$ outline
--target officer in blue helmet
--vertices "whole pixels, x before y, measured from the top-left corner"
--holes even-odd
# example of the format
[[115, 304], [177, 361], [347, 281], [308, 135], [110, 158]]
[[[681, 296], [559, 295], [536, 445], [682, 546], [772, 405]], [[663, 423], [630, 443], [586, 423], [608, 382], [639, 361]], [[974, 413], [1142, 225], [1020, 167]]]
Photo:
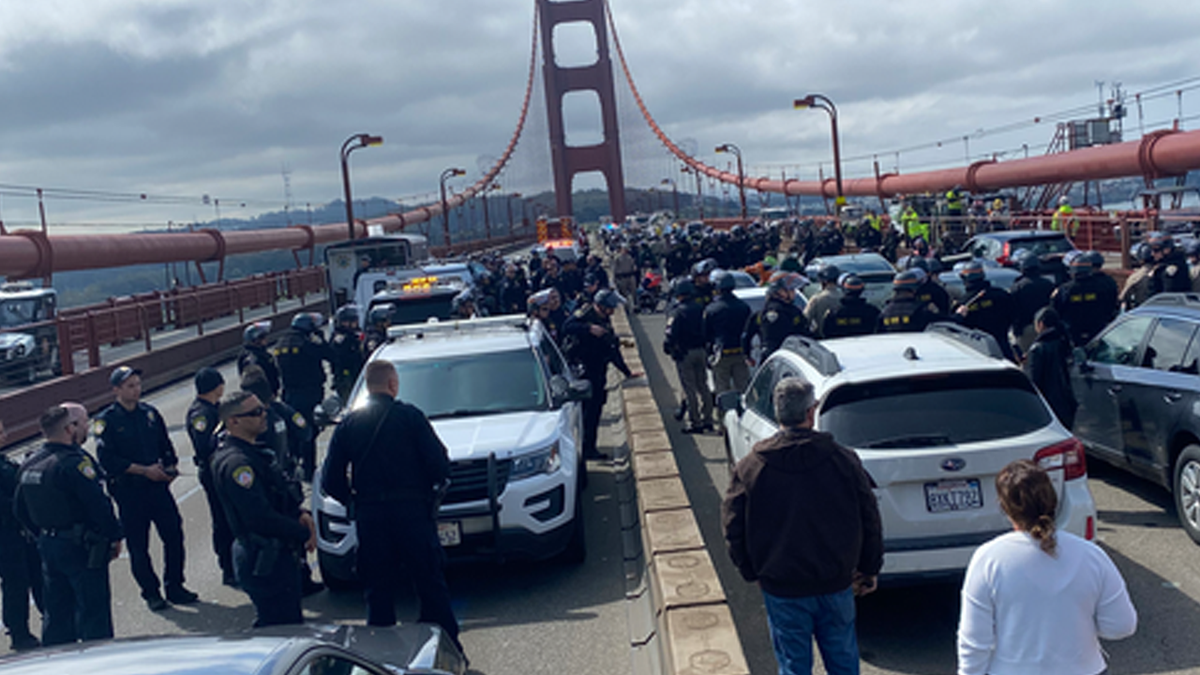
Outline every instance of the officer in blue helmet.
[[1176, 245], [1173, 237], [1168, 233], [1156, 232], [1150, 236], [1149, 243], [1154, 259], [1154, 265], [1150, 275], [1150, 296], [1165, 292], [1187, 292], [1191, 290], [1191, 280], [1186, 256]]
[[875, 333], [881, 311], [864, 299], [865, 283], [857, 274], [846, 273], [838, 281], [843, 293], [838, 306], [827, 314], [823, 326], [823, 335], [828, 338], [850, 337]]
[[935, 263], [940, 269], [940, 261], [934, 258], [928, 258], [916, 255], [910, 255], [905, 259], [905, 263], [902, 269], [920, 270], [922, 274], [922, 281], [917, 293], [918, 300], [931, 306], [937, 313], [945, 315], [949, 313], [951, 302], [950, 295], [937, 279], [937, 270], [933, 269]]
[[964, 325], [990, 334], [996, 341], [1005, 357], [1015, 362], [1016, 358], [1012, 350], [1009, 333], [1014, 321], [1015, 313], [1015, 305], [1012, 298], [1007, 291], [992, 285], [986, 278], [986, 268], [981, 260], [975, 259], [967, 262], [958, 273], [963, 282], [966, 296], [964, 301], [956, 310]]
[[1116, 316], [1118, 298], [1110, 286], [1098, 278], [1092, 261], [1082, 252], [1069, 252], [1063, 259], [1071, 274], [1071, 279], [1057, 288], [1052, 297], [1052, 304], [1065, 324], [1074, 345], [1081, 346], [1087, 343]]
[[922, 282], [922, 277], [918, 269], [902, 271], [893, 278], [893, 294], [884, 307], [877, 322], [877, 332], [882, 333], [905, 332], [922, 332], [928, 324], [937, 320], [939, 316], [930, 310], [928, 304], [920, 302], [916, 295]]
[[360, 328], [359, 310], [356, 305], [351, 304], [340, 307], [335, 316], [335, 323], [330, 343], [333, 356], [333, 388], [343, 401], [347, 401], [350, 391], [360, 372], [365, 360], [363, 334]]
[[695, 287], [694, 300], [705, 306], [712, 301], [716, 294], [711, 276], [717, 269], [717, 262], [710, 257], [693, 264], [691, 279]]
[[[280, 367], [283, 389], [282, 400], [302, 414], [310, 427], [315, 428], [314, 410], [325, 394], [326, 371], [323, 364], [334, 360], [334, 353], [319, 329], [323, 319], [319, 313], [301, 312], [294, 316], [289, 330], [276, 346], [275, 355]], [[311, 481], [315, 466], [315, 442], [309, 442], [304, 450], [302, 466], [305, 481]]]
[[711, 391], [708, 385], [703, 316], [705, 307], [693, 301], [695, 290], [693, 282], [686, 278], [679, 278], [672, 285], [672, 292], [675, 301], [667, 312], [663, 346], [664, 351], [675, 363], [683, 393], [682, 403], [675, 413], [675, 419], [681, 420], [686, 412], [690, 423], [684, 429], [684, 433], [701, 433], [713, 427], [713, 404]]
[[1050, 305], [1050, 299], [1056, 286], [1051, 281], [1042, 275], [1043, 270], [1039, 256], [1031, 251], [1023, 250], [1018, 253], [1016, 260], [1020, 275], [1014, 282], [1009, 291], [1014, 303], [1014, 315], [1012, 332], [1021, 354], [1026, 354], [1037, 335], [1033, 320], [1038, 311], [1042, 308]]
[[745, 327], [742, 342], [743, 349], [749, 358], [753, 338], [757, 335], [761, 340], [760, 363], [781, 346], [786, 338], [792, 335], [813, 336], [809, 323], [802, 310], [795, 305], [795, 294], [804, 285], [804, 278], [796, 273], [777, 272], [771, 276], [767, 288], [768, 299], [761, 310], [750, 317]]
[[367, 324], [364, 334], [364, 356], [368, 357], [380, 346], [387, 342], [387, 332], [391, 322], [391, 316], [395, 306], [389, 302], [372, 306], [367, 315]]
[[271, 321], [259, 321], [247, 325], [243, 332], [243, 344], [242, 349], [237, 359], [237, 370], [240, 376], [248, 367], [257, 365], [263, 369], [273, 390], [277, 395], [280, 389], [281, 382], [278, 364], [273, 353], [268, 346], [268, 340], [271, 328]]
[[809, 299], [804, 311], [805, 315], [809, 322], [811, 331], [819, 337], [823, 337], [821, 332], [825, 315], [838, 306], [841, 295], [838, 282], [841, 272], [837, 266], [832, 264], [824, 264], [816, 271], [816, 278], [821, 286], [821, 290]]
[[720, 270], [713, 274], [713, 283], [719, 294], [704, 310], [704, 326], [706, 347], [710, 355], [709, 362], [712, 369], [716, 393], [732, 390], [743, 391], [749, 380], [749, 368], [748, 357], [743, 348], [742, 337], [746, 324], [752, 313], [748, 305], [733, 294], [737, 282], [728, 271]]

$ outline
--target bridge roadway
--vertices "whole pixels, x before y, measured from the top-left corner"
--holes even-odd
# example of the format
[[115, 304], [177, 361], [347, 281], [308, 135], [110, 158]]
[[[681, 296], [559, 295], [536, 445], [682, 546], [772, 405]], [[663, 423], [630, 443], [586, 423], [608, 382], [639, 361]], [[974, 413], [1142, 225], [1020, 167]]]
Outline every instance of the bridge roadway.
[[[1200, 642], [1195, 639], [1200, 626], [1200, 551], [1180, 528], [1168, 492], [1095, 460], [1089, 463], [1090, 486], [1099, 509], [1098, 538], [1122, 572], [1139, 613], [1138, 633], [1125, 641], [1106, 643], [1112, 673], [1200, 673]], [[679, 433], [680, 425], [668, 415], [675, 405], [678, 380], [672, 361], [661, 351], [664, 317], [660, 315], [633, 315], [631, 322], [655, 398], [674, 448], [677, 464], [698, 522], [725, 591], [752, 674], [777, 673], [761, 597], [756, 587], [743, 581], [725, 553], [720, 523], [720, 502], [729, 478], [722, 439], [715, 435], [691, 436]], [[957, 583], [882, 590], [859, 602], [858, 631], [864, 674], [907, 673], [928, 675], [955, 672], [955, 639], [959, 603]]]
[[[454, 566], [449, 570], [448, 581], [474, 672], [490, 675], [552, 673], [605, 674], [628, 672], [631, 667], [620, 527], [612, 468], [604, 463], [591, 463], [590, 486], [584, 497], [589, 558], [578, 567], [556, 563]], [[171, 486], [183, 517], [187, 552], [186, 583], [202, 597], [197, 605], [172, 608], [157, 614], [146, 609], [130, 572], [126, 553], [111, 566], [115, 629], [118, 637], [187, 633], [232, 633], [250, 629], [255, 612], [245, 593], [223, 586], [210, 543], [210, 525], [206, 502], [192, 462], [192, 449], [183, 426], [184, 414], [195, 393], [189, 379], [145, 395], [145, 400], [158, 408], [168, 422], [171, 438], [180, 456], [183, 475]], [[358, 591], [335, 593], [326, 591], [304, 600], [307, 622], [364, 623], [366, 611]], [[625, 441], [619, 426], [609, 423], [602, 429], [601, 444], [612, 446]], [[415, 599], [402, 598], [398, 614], [402, 621], [416, 619]], [[236, 370], [232, 362], [220, 366], [229, 390], [236, 390]], [[8, 449], [18, 458], [35, 442]], [[160, 561], [161, 547], [152, 536], [152, 554]], [[620, 415], [618, 396], [609, 407], [610, 415]], [[327, 430], [321, 437], [321, 453], [330, 434]], [[41, 633], [34, 611], [34, 633]]]

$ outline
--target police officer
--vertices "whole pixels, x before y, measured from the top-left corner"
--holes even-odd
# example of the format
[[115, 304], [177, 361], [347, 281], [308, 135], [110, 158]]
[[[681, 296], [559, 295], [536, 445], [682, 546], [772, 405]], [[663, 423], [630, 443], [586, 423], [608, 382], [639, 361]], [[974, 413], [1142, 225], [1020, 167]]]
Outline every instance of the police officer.
[[1073, 278], [1056, 289], [1052, 297], [1052, 302], [1062, 321], [1066, 324], [1073, 344], [1079, 346], [1086, 344], [1115, 317], [1117, 309], [1117, 297], [1111, 293], [1111, 287], [1095, 278], [1095, 270], [1090, 260], [1081, 253], [1073, 252], [1063, 257]]
[[865, 283], [856, 274], [846, 273], [840, 278], [839, 283], [842, 293], [838, 306], [827, 313], [822, 331], [823, 336], [828, 339], [872, 334], [875, 332], [880, 314], [880, 310], [869, 303], [863, 297]]
[[359, 327], [359, 311], [356, 305], [346, 305], [338, 309], [335, 315], [335, 324], [330, 342], [333, 355], [333, 388], [343, 401], [348, 400], [349, 394], [360, 372], [364, 362], [363, 343], [363, 334]]
[[[40, 612], [44, 609], [43, 598], [42, 566], [36, 543], [15, 517], [14, 499], [19, 477], [19, 465], [5, 456], [0, 456], [0, 591], [3, 595], [1, 616], [10, 638], [12, 648], [18, 651], [37, 647], [41, 644], [29, 629], [29, 608], [31, 595]], [[0, 444], [4, 441], [7, 435], [0, 423]]]
[[458, 640], [459, 627], [452, 608], [442, 568], [445, 560], [439, 541], [436, 523], [438, 491], [448, 479], [450, 467], [447, 451], [422, 411], [397, 399], [400, 381], [393, 365], [384, 359], [368, 363], [365, 374], [369, 400], [366, 406], [350, 411], [333, 432], [322, 473], [324, 492], [354, 510], [359, 541], [359, 573], [365, 587], [368, 626], [391, 626], [396, 624], [395, 600], [400, 578], [396, 570], [406, 568], [420, 605], [418, 621], [436, 623], [461, 647]]
[[[208, 503], [212, 526], [212, 543], [222, 574], [222, 580], [225, 585], [236, 586], [236, 580], [233, 567], [231, 549], [233, 537], [216, 491], [210, 464], [210, 460], [216, 445], [213, 435], [219, 423], [218, 405], [224, 393], [224, 380], [219, 371], [209, 366], [198, 371], [194, 378], [197, 395], [186, 414], [185, 426], [194, 451], [193, 459], [197, 468], [199, 481], [204, 491]], [[247, 371], [265, 372], [259, 365], [248, 366]]]
[[731, 273], [719, 270], [713, 273], [713, 284], [719, 294], [704, 310], [705, 341], [713, 373], [714, 388], [717, 393], [732, 390], [743, 391], [749, 380], [748, 354], [743, 349], [742, 334], [752, 313], [748, 305], [732, 293], [737, 283]]
[[1009, 331], [1013, 324], [1015, 315], [1015, 305], [1012, 298], [1007, 291], [992, 285], [986, 278], [986, 271], [981, 260], [973, 259], [965, 263], [959, 271], [959, 275], [963, 282], [967, 299], [955, 310], [965, 326], [988, 333], [995, 339], [1005, 358], [1015, 361], [1009, 337]]
[[267, 341], [270, 333], [271, 325], [269, 321], [261, 321], [248, 325], [243, 332], [243, 347], [237, 359], [237, 367], [239, 375], [248, 367], [256, 365], [264, 370], [274, 391], [278, 394], [281, 383], [278, 365], [274, 355], [267, 346]]
[[1156, 232], [1151, 235], [1149, 242], [1154, 261], [1154, 266], [1150, 274], [1150, 296], [1165, 292], [1191, 292], [1191, 280], [1185, 253], [1176, 246], [1174, 239], [1170, 234]]
[[477, 306], [472, 290], [464, 289], [453, 297], [451, 303], [451, 310], [455, 318], [460, 319], [472, 319], [478, 317]]
[[1149, 297], [1150, 275], [1153, 269], [1153, 257], [1149, 245], [1143, 242], [1136, 245], [1133, 250], [1135, 268], [1127, 279], [1119, 297], [1121, 309], [1127, 311], [1139, 306]]
[[312, 517], [293, 496], [270, 450], [256, 441], [266, 428], [267, 409], [253, 394], [239, 391], [221, 402], [220, 417], [226, 432], [212, 461], [217, 488], [234, 536], [233, 555], [238, 583], [251, 598], [256, 610], [255, 627], [303, 623], [298, 552], [302, 547], [309, 552], [315, 549], [316, 539]]
[[[322, 361], [333, 362], [333, 352], [320, 331], [321, 315], [302, 311], [294, 316], [289, 330], [276, 345], [275, 354], [279, 364], [283, 386], [282, 399], [304, 416], [310, 427], [315, 426], [314, 409], [324, 396], [326, 375]], [[305, 480], [310, 482], [315, 468], [315, 443], [310, 442], [305, 447], [302, 458], [302, 468]]]
[[368, 313], [367, 318], [368, 324], [364, 334], [364, 357], [368, 357], [380, 346], [387, 342], [387, 333], [390, 326], [390, 319], [394, 306], [389, 303], [373, 306]]
[[[117, 504], [128, 547], [132, 572], [151, 611], [165, 610], [168, 601], [177, 604], [189, 604], [197, 601], [197, 595], [184, 587], [184, 547], [181, 517], [169, 486], [178, 475], [178, 458], [160, 413], [153, 407], [140, 401], [142, 392], [141, 371], [122, 365], [111, 372], [110, 383], [117, 399], [96, 417], [94, 425], [98, 458], [108, 477], [109, 490]], [[149, 534], [152, 522], [163, 544], [165, 601], [159, 587], [159, 577], [155, 574], [149, 554]]]
[[717, 269], [716, 260], [707, 258], [694, 264], [692, 268], [692, 279], [695, 289], [694, 300], [704, 306], [712, 302], [716, 294], [712, 281], [711, 276]]
[[809, 323], [802, 310], [794, 304], [796, 291], [803, 286], [803, 277], [794, 273], [777, 272], [771, 276], [767, 289], [768, 297], [762, 309], [750, 317], [745, 325], [741, 342], [743, 351], [751, 361], [752, 341], [755, 336], [760, 336], [761, 350], [759, 361], [763, 361], [781, 346], [786, 338], [792, 335], [813, 336], [809, 328]]
[[1021, 354], [1027, 354], [1037, 335], [1033, 320], [1039, 310], [1049, 305], [1051, 296], [1054, 291], [1054, 284], [1041, 275], [1041, 263], [1037, 254], [1025, 251], [1018, 259], [1018, 267], [1021, 273], [1009, 290], [1014, 302], [1014, 315], [1012, 332]]
[[937, 264], [940, 270], [940, 263], [936, 260], [917, 255], [910, 255], [905, 260], [903, 269], [920, 270], [921, 282], [916, 292], [917, 300], [929, 306], [931, 310], [939, 314], [946, 315], [950, 312], [951, 300], [949, 293], [939, 282], [937, 276], [934, 272], [934, 264]]
[[47, 442], [21, 466], [15, 500], [16, 516], [29, 531], [37, 535], [43, 564], [43, 579], [45, 586], [42, 642], [45, 646], [113, 637], [108, 563], [119, 554], [122, 531], [111, 504], [101, 485], [101, 471], [81, 446], [88, 434], [86, 409], [77, 402], [49, 407], [38, 420]]
[[840, 271], [836, 265], [827, 264], [820, 267], [817, 272], [817, 279], [821, 286], [821, 290], [810, 299], [804, 310], [805, 315], [809, 321], [812, 332], [819, 337], [823, 337], [820, 331], [822, 330], [825, 314], [837, 307], [840, 299], [840, 293], [837, 282], [840, 276]]
[[893, 280], [893, 295], [884, 306], [878, 319], [876, 332], [882, 333], [905, 332], [922, 332], [928, 324], [938, 320], [938, 315], [930, 311], [928, 304], [920, 302], [915, 296], [923, 280], [916, 270], [907, 270], [896, 275]]
[[682, 419], [684, 410], [688, 414], [689, 425], [682, 430], [686, 433], [701, 433], [712, 428], [713, 410], [712, 396], [707, 379], [703, 316], [704, 308], [692, 298], [695, 292], [693, 281], [681, 276], [672, 285], [675, 302], [668, 311], [663, 346], [664, 351], [675, 362], [684, 397], [683, 404], [676, 419]]
[[585, 459], [606, 459], [597, 449], [597, 434], [602, 411], [607, 399], [607, 380], [608, 364], [612, 364], [628, 378], [640, 376], [640, 373], [633, 373], [625, 363], [620, 350], [620, 344], [611, 322], [611, 315], [626, 302], [618, 293], [609, 289], [598, 291], [593, 301], [577, 310], [563, 326], [563, 336], [564, 354], [569, 361], [582, 366], [585, 378], [591, 383], [592, 395], [583, 403], [583, 455]]

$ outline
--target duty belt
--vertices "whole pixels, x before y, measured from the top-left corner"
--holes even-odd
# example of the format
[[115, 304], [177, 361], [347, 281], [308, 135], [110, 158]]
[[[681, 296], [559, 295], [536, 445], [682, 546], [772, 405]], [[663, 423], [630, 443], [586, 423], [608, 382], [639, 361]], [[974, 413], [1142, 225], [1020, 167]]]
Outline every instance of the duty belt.
[[742, 348], [733, 348], [723, 349], [721, 353], [723, 355], [732, 355], [744, 353], [743, 352]]

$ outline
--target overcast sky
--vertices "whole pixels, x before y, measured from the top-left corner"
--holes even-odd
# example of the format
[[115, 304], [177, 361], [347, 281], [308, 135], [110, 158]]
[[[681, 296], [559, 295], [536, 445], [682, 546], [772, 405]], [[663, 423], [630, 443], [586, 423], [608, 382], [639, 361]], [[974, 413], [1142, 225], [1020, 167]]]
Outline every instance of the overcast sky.
[[[284, 206], [283, 169], [288, 169], [295, 208], [341, 198], [338, 147], [353, 132], [384, 135], [385, 145], [353, 153], [354, 194], [399, 198], [434, 192], [441, 169], [463, 165], [475, 179], [480, 156], [499, 156], [515, 128], [527, 73], [535, 2], [508, 0], [43, 0], [0, 4], [0, 184], [187, 197], [181, 204], [119, 204], [51, 198], [47, 207], [51, 223], [161, 224], [214, 218], [202, 195], [220, 198], [225, 217], [242, 217]], [[1098, 102], [1095, 81], [1120, 82], [1132, 93], [1200, 76], [1200, 9], [1193, 0], [1130, 3], [1101, 0], [984, 1], [980, 0], [838, 0], [611, 0], [619, 34], [638, 85], [653, 114], [673, 138], [694, 143], [702, 159], [723, 166], [726, 159], [710, 152], [717, 143], [737, 143], [751, 173], [782, 171], [810, 179], [830, 156], [827, 118], [818, 111], [792, 111], [791, 100], [808, 92], [823, 92], [839, 104], [844, 157], [878, 154], [885, 171], [895, 166], [894, 150], [952, 138], [941, 150], [901, 153], [901, 171], [965, 163], [968, 142], [972, 157], [1022, 148], [1040, 153], [1055, 131], [1052, 124], [1033, 125], [1005, 135], [990, 130]], [[35, 200], [0, 193], [0, 215], [9, 225], [37, 219]], [[1150, 129], [1177, 116], [1174, 94], [1145, 101], [1143, 121]], [[564, 30], [559, 54], [569, 62], [590, 51], [588, 42]], [[1200, 115], [1200, 91], [1184, 84], [1183, 115]], [[1138, 135], [1138, 111], [1131, 100], [1125, 138]], [[847, 161], [847, 176], [869, 174], [870, 161]], [[645, 138], [645, 130], [627, 129], [627, 139]]]

